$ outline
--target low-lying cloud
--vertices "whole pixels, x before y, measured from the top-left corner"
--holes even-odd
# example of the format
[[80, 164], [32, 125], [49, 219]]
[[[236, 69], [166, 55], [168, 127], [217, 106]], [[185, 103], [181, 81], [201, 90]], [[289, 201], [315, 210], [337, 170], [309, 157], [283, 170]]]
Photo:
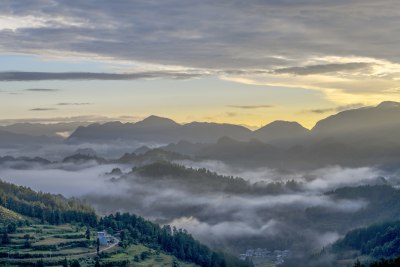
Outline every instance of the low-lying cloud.
[[67, 196], [82, 197], [102, 214], [119, 211], [135, 213], [162, 224], [169, 224], [186, 229], [200, 240], [214, 246], [222, 246], [236, 253], [248, 248], [263, 246], [270, 249], [317, 250], [335, 241], [343, 234], [335, 229], [327, 229], [319, 227], [317, 222], [307, 217], [307, 210], [321, 210], [337, 216], [348, 216], [364, 209], [369, 205], [368, 199], [346, 198], [337, 198], [325, 193], [340, 187], [376, 184], [379, 176], [386, 174], [382, 171], [370, 167], [358, 168], [344, 168], [337, 166], [305, 172], [291, 173], [283, 173], [272, 169], [262, 168], [254, 170], [233, 168], [223, 163], [216, 161], [195, 162], [191, 161], [182, 161], [178, 163], [195, 168], [205, 168], [227, 175], [240, 176], [255, 186], [293, 180], [299, 185], [296, 189], [291, 189], [285, 192], [260, 194], [240, 193], [200, 189], [183, 180], [177, 181], [161, 178], [139, 177], [132, 173], [117, 182], [110, 180], [119, 176], [105, 174], [118, 166], [125, 174], [130, 172], [132, 165], [111, 164], [99, 165], [94, 161], [81, 164], [67, 163], [53, 163], [46, 165], [29, 163], [0, 166], [0, 178], [18, 184], [29, 186], [36, 190], [63, 194]]
[[62, 106], [77, 106], [90, 105], [93, 103], [87, 102], [60, 102], [62, 103], [58, 103], [55, 105]]
[[304, 75], [323, 74], [344, 71], [351, 71], [360, 70], [368, 67], [372, 64], [361, 62], [354, 62], [352, 63], [338, 63], [313, 65], [300, 67], [291, 67], [276, 69], [272, 73], [279, 74], [283, 74]]
[[56, 92], [60, 90], [58, 89], [42, 88], [28, 88], [30, 89], [26, 89], [26, 91], [33, 92]]
[[[160, 71], [139, 72], [133, 73], [106, 73], [84, 72], [24, 72], [0, 72], [0, 81], [34, 81], [57, 80], [127, 80], [150, 79], [160, 78], [177, 79], [186, 79], [198, 77], [205, 76], [206, 74], [198, 72], [194, 73], [186, 72]], [[40, 92], [44, 92], [44, 89], [36, 90], [31, 89], [30, 91]], [[45, 91], [49, 92], [48, 90]]]
[[365, 105], [361, 103], [355, 103], [357, 104], [352, 104], [339, 106], [332, 108], [313, 109], [312, 109], [307, 112], [309, 112], [318, 114], [322, 114], [330, 112], [340, 112], [348, 110], [360, 108], [365, 107]]
[[33, 108], [28, 111], [49, 111], [58, 110], [55, 108]]
[[256, 109], [267, 108], [271, 108], [275, 106], [271, 105], [228, 105], [228, 107], [242, 109]]

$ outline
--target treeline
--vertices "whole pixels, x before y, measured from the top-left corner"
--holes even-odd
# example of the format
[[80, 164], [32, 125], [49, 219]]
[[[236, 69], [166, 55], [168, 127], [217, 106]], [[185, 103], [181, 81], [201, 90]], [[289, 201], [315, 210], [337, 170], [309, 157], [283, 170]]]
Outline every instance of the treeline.
[[57, 224], [75, 222], [80, 222], [86, 225], [92, 226], [96, 226], [97, 218], [94, 210], [90, 207], [75, 199], [67, 199], [60, 195], [55, 195], [47, 193], [36, 192], [27, 187], [14, 185], [0, 180], [0, 205], [19, 214], [35, 218], [50, 224]]
[[364, 264], [357, 260], [353, 266], [354, 267], [399, 267], [400, 265], [400, 257], [396, 257], [398, 258], [388, 259], [386, 259], [382, 258], [381, 260], [374, 262], [370, 264]]
[[400, 266], [400, 257], [393, 259], [381, 259], [381, 260], [370, 264], [369, 267], [396, 267]]
[[[204, 168], [197, 168], [187, 167], [177, 164], [165, 161], [160, 161], [147, 165], [133, 168], [131, 173], [128, 174], [141, 177], [150, 178], [151, 180], [147, 182], [156, 181], [159, 179], [167, 179], [173, 181], [179, 182], [180, 185], [186, 185], [189, 189], [204, 190], [210, 191], [211, 190], [240, 194], [278, 194], [290, 191], [300, 190], [301, 184], [294, 181], [280, 182], [273, 182], [269, 183], [265, 182], [251, 183], [239, 177], [222, 175]], [[125, 178], [129, 178], [129, 176], [125, 176]]]
[[214, 252], [204, 245], [197, 241], [189, 234], [184, 230], [173, 228], [169, 226], [160, 226], [135, 215], [115, 213], [117, 214], [104, 217], [100, 219], [98, 227], [112, 233], [119, 232], [122, 246], [138, 242], [146, 245], [154, 249], [164, 251], [170, 253], [179, 259], [197, 264], [204, 267], [243, 267], [252, 266], [251, 263], [241, 261], [226, 254]]
[[169, 151], [157, 148], [156, 149], [152, 149], [145, 152], [141, 154], [131, 153], [127, 153], [125, 154], [120, 158], [114, 161], [115, 163], [128, 164], [139, 164], [139, 165], [152, 163], [162, 161], [168, 161], [181, 160], [190, 159], [190, 157], [174, 152]]
[[360, 251], [361, 254], [370, 256], [377, 259], [382, 258], [392, 258], [400, 255], [400, 221], [395, 222], [391, 222], [373, 225], [368, 227], [354, 230], [347, 233], [344, 238], [333, 245], [333, 249], [337, 251], [349, 250], [350, 249]]

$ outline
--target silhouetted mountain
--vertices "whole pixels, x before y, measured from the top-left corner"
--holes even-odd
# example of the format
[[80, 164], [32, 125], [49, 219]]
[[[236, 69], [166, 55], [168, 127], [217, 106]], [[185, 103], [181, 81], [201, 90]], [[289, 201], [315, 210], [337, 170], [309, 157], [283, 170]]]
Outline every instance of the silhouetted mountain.
[[254, 137], [262, 141], [267, 143], [278, 144], [289, 146], [302, 143], [307, 136], [308, 138], [309, 130], [305, 128], [297, 122], [279, 121], [275, 121], [255, 131], [254, 132]]
[[93, 124], [86, 127], [79, 127], [69, 140], [79, 142], [112, 142], [116, 140], [143, 142], [152, 142], [157, 144], [170, 143], [162, 149], [202, 159], [212, 159], [225, 161], [229, 163], [250, 166], [268, 166], [276, 168], [312, 168], [330, 165], [359, 166], [373, 165], [388, 166], [398, 166], [400, 161], [400, 103], [394, 102], [384, 102], [375, 107], [367, 107], [341, 112], [318, 122], [311, 132], [295, 122], [275, 121], [253, 132], [245, 127], [229, 124], [194, 122], [181, 125], [169, 119], [152, 116], [140, 122], [134, 124], [130, 123], [124, 124], [117, 122], [102, 124]]
[[209, 145], [197, 152], [197, 157], [204, 159], [215, 159], [228, 162], [232, 164], [236, 164], [243, 165], [249, 164], [251, 165], [260, 163], [260, 160], [265, 163], [266, 161], [273, 162], [278, 158], [281, 152], [279, 149], [271, 145], [262, 142], [256, 139], [252, 139], [246, 142], [235, 140], [226, 136], [219, 139], [216, 144]]
[[49, 144], [54, 143], [57, 141], [55, 138], [51, 138], [46, 136], [33, 136], [22, 134], [18, 134], [0, 130], [0, 147], [8, 147], [13, 148], [11, 147], [26, 146], [44, 144]]
[[154, 129], [154, 130], [161, 129], [161, 130], [170, 128], [172, 129], [181, 126], [181, 125], [170, 119], [151, 115], [143, 120], [136, 123], [135, 122], [135, 127], [141, 128]]
[[22, 166], [26, 163], [37, 163], [43, 165], [49, 164], [52, 162], [48, 160], [41, 157], [36, 157], [32, 158], [26, 157], [19, 157], [7, 156], [3, 156], [5, 157], [0, 157], [0, 164], [19, 164], [17, 165]]
[[153, 149], [141, 154], [131, 153], [127, 153], [125, 154], [120, 158], [114, 161], [117, 163], [126, 164], [142, 165], [145, 164], [150, 164], [155, 162], [164, 161], [170, 161], [190, 159], [189, 157], [182, 155], [178, 153], [156, 148], [158, 149]]
[[91, 124], [88, 122], [68, 122], [66, 123], [53, 123], [49, 124], [35, 123], [18, 123], [5, 126], [0, 126], [0, 130], [6, 131], [19, 134], [23, 134], [35, 136], [45, 136], [63, 138], [67, 137], [80, 126], [85, 126]]
[[180, 131], [182, 138], [178, 140], [186, 140], [196, 142], [215, 142], [219, 138], [223, 136], [228, 136], [235, 139], [240, 140], [248, 140], [252, 135], [252, 131], [242, 126], [235, 125], [231, 124], [223, 124], [203, 122], [194, 122], [183, 125]]
[[159, 143], [164, 143], [177, 142], [181, 140], [185, 140], [197, 142], [214, 142], [222, 136], [227, 135], [240, 140], [247, 139], [251, 136], [252, 132], [248, 129], [244, 127], [230, 124], [223, 124], [199, 122], [195, 122], [182, 125], [177, 123], [170, 119], [153, 116], [149, 117], [136, 123], [128, 123], [124, 124], [119, 122], [111, 122], [103, 124], [94, 124], [84, 127], [80, 127], [67, 139], [71, 142], [83, 142], [124, 141], [150, 142]]
[[225, 124], [201, 122], [193, 122], [182, 125], [177, 123], [170, 119], [155, 116], [151, 116], [137, 123], [130, 123], [112, 122], [101, 124], [94, 124], [84, 127], [80, 127], [70, 136], [69, 141], [81, 142], [126, 141], [165, 143], [178, 142], [182, 140], [193, 142], [213, 143], [223, 136], [228, 136], [236, 140], [245, 141], [255, 138], [265, 143], [273, 144], [287, 148], [296, 145], [306, 145], [326, 140], [356, 145], [363, 145], [366, 141], [368, 145], [377, 144], [400, 144], [400, 139], [396, 138], [400, 133], [400, 103], [394, 102], [383, 102], [375, 107], [367, 107], [344, 111], [319, 121], [311, 131], [305, 128], [296, 122], [275, 121], [253, 132], [245, 127], [231, 124]]
[[143, 154], [152, 149], [147, 146], [142, 146], [138, 148], [133, 152], [136, 154]]
[[178, 153], [185, 155], [197, 155], [199, 151], [200, 151], [208, 146], [209, 146], [209, 144], [201, 143], [192, 143], [188, 141], [184, 140], [183, 140], [176, 143], [171, 143], [161, 149]]
[[368, 107], [344, 111], [329, 117], [318, 122], [312, 130], [313, 140], [316, 141], [325, 139], [329, 139], [341, 142], [348, 143], [355, 145], [368, 146], [375, 145], [380, 146], [387, 145], [391, 146], [395, 144], [400, 146], [400, 139], [397, 137], [400, 136], [400, 103], [394, 102], [383, 102], [375, 107]]
[[99, 164], [105, 164], [109, 162], [106, 159], [92, 155], [84, 154], [75, 154], [64, 158], [62, 162], [64, 163], [68, 163], [81, 164], [86, 163], [92, 161], [96, 162]]

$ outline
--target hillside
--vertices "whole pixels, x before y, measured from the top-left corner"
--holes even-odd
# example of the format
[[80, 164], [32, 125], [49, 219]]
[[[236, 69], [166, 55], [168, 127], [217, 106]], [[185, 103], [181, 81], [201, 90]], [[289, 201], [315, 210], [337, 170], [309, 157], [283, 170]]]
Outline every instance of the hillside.
[[340, 253], [347, 250], [355, 250], [360, 256], [365, 255], [375, 259], [396, 257], [400, 255], [400, 221], [394, 222], [387, 222], [353, 230], [346, 234], [345, 237], [334, 244], [333, 248], [336, 253]]
[[[236, 258], [210, 249], [196, 240], [184, 230], [159, 225], [132, 214], [116, 214], [103, 217], [98, 220], [92, 208], [75, 199], [67, 199], [60, 195], [55, 195], [34, 191], [29, 188], [0, 181], [0, 213], [2, 220], [2, 240], [0, 248], [0, 263], [21, 266], [29, 266], [34, 262], [42, 262], [50, 266], [61, 266], [65, 260], [70, 261], [78, 260], [84, 266], [93, 266], [96, 260], [103, 266], [147, 266], [152, 263], [154, 267], [167, 265], [182, 266], [222, 267], [229, 266], [246, 267], [251, 265]], [[109, 243], [105, 245], [99, 245], [96, 234], [97, 230], [106, 231], [109, 235]]]
[[387, 101], [388, 102], [383, 102], [375, 107], [367, 107], [340, 112], [318, 122], [312, 130], [312, 134], [314, 141], [317, 141], [325, 139], [331, 139], [336, 141], [359, 146], [368, 146], [366, 147], [377, 146], [381, 147], [400, 144], [398, 138], [400, 131], [400, 103]]
[[10, 241], [8, 244], [0, 244], [0, 263], [2, 266], [8, 264], [12, 266], [32, 266], [32, 263], [42, 262], [46, 266], [61, 266], [65, 263], [71, 264], [76, 261], [82, 266], [93, 266], [97, 262], [102, 266], [132, 266], [134, 262], [134, 266], [170, 266], [174, 263], [182, 267], [195, 267], [196, 265], [178, 259], [173, 256], [151, 248], [142, 244], [133, 244], [122, 247], [117, 245], [117, 243], [99, 247], [100, 254], [97, 256], [97, 247], [96, 243], [97, 233], [97, 228], [87, 228], [77, 224], [66, 224], [58, 225], [36, 224], [20, 224], [14, 232], [8, 234]]
[[8, 209], [3, 207], [4, 206], [0, 206], [0, 225], [3, 224], [8, 224], [14, 222], [16, 222], [23, 219], [23, 216]]
[[324, 258], [329, 258], [330, 262], [328, 266], [335, 266], [374, 267], [383, 266], [387, 267], [398, 266], [400, 258], [400, 221], [392, 221], [377, 224], [373, 224], [366, 227], [359, 228], [352, 230], [344, 235], [344, 236], [329, 247], [323, 250], [319, 256], [313, 259], [320, 260]]
[[84, 223], [86, 225], [95, 226], [97, 218], [93, 209], [86, 205], [75, 199], [67, 199], [60, 195], [53, 195], [48, 193], [36, 192], [29, 188], [21, 186], [17, 186], [0, 180], [0, 205], [8, 209], [25, 216], [32, 217], [51, 224], [56, 224], [74, 222]]

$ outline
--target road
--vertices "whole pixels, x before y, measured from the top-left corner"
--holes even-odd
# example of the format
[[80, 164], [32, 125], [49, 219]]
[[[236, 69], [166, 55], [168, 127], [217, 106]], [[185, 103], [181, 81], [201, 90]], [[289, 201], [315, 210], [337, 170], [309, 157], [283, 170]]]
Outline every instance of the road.
[[[106, 251], [111, 249], [119, 244], [120, 240], [115, 237], [113, 237], [114, 241], [115, 242], [110, 245], [104, 248], [101, 248], [99, 251], [99, 253]], [[96, 252], [87, 253], [83, 254], [79, 254], [79, 257], [89, 256], [97, 254], [97, 250]]]

